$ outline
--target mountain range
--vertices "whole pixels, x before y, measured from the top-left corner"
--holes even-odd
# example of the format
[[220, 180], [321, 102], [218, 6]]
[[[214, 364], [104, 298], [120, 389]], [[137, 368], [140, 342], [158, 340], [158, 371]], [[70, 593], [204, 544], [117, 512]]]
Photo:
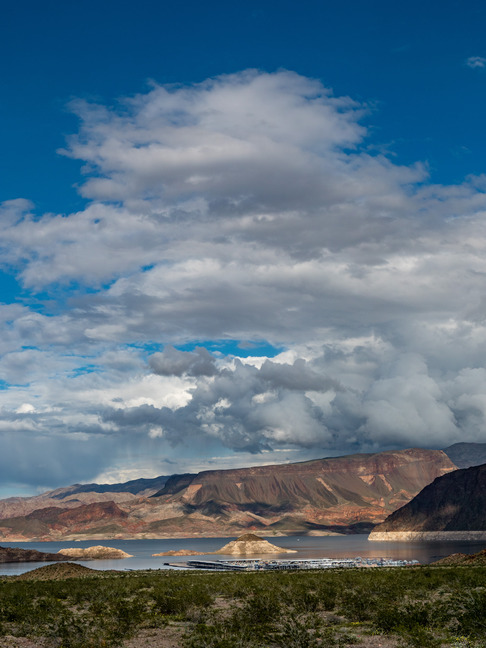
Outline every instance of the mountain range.
[[[297, 533], [324, 534], [330, 532], [352, 533], [369, 531], [394, 511], [406, 504], [436, 478], [456, 470], [457, 466], [448, 455], [458, 451], [455, 446], [442, 450], [410, 449], [369, 454], [359, 454], [287, 464], [228, 470], [211, 470], [195, 474], [173, 475], [109, 485], [89, 484], [60, 488], [37, 496], [24, 498], [17, 497], [0, 500], [0, 539], [5, 541], [180, 537], [189, 536], [235, 536], [254, 531], [266, 535]], [[479, 454], [477, 447], [472, 447], [468, 461]], [[463, 458], [467, 456], [467, 448], [460, 447]]]
[[480, 465], [486, 463], [486, 443], [467, 443], [461, 442], [452, 445], [445, 449], [444, 451], [454, 464], [459, 468], [466, 468]]

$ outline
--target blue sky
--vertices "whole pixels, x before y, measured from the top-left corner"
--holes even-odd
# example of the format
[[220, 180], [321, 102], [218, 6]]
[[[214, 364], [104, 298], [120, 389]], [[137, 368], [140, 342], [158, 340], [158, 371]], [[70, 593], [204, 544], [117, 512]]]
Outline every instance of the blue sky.
[[338, 3], [324, 2], [213, 2], [207, 3], [86, 1], [81, 9], [54, 0], [46, 3], [27, 2], [11, 3], [2, 11], [1, 73], [3, 89], [1, 102], [2, 198], [27, 196], [43, 211], [71, 211], [84, 204], [75, 190], [81, 165], [58, 156], [56, 150], [64, 146], [65, 136], [76, 130], [77, 123], [65, 105], [71, 97], [93, 98], [110, 103], [120, 97], [143, 91], [149, 78], [161, 83], [193, 83], [216, 75], [252, 68], [274, 71], [283, 67], [321, 80], [338, 95], [346, 94], [373, 105], [379, 116], [372, 120], [376, 146], [389, 146], [395, 156], [407, 163], [427, 159], [434, 181], [459, 182], [466, 174], [483, 172], [485, 136], [481, 128], [485, 95], [483, 71], [464, 68], [467, 58], [484, 55], [485, 6], [481, 2], [411, 2], [401, 7], [387, 1]]
[[1, 494], [28, 493], [74, 481], [119, 480], [220, 466], [234, 466], [407, 446], [442, 447], [459, 440], [486, 441], [484, 256], [486, 52], [484, 3], [296, 2], [87, 2], [20, 2], [3, 9], [0, 48], [0, 188], [1, 258], [0, 431], [3, 454]]

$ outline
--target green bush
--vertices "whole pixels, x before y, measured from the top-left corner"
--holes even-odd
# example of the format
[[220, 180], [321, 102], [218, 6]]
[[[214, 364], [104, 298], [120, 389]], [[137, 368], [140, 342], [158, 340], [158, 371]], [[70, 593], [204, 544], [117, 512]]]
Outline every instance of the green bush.
[[[316, 648], [322, 644], [318, 640], [318, 636], [315, 631], [315, 627], [307, 620], [295, 618], [291, 618], [284, 624], [282, 633], [277, 638], [277, 646], [284, 648]], [[334, 644], [327, 641], [326, 646], [333, 646]]]

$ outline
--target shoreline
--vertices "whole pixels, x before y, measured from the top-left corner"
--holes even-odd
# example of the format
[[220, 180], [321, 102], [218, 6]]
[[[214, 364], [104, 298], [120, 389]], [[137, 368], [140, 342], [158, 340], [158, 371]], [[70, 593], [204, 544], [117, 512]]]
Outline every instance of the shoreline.
[[[109, 535], [97, 534], [89, 535], [85, 534], [50, 537], [28, 537], [12, 536], [0, 538], [0, 544], [5, 543], [74, 542], [110, 541], [151, 540], [175, 540], [198, 539], [223, 538], [236, 538], [245, 532], [240, 530], [233, 533], [219, 533], [183, 534], [179, 535], [169, 534], [145, 534], [147, 533], [132, 535]], [[364, 535], [362, 534], [350, 534], [324, 531], [296, 532], [292, 531], [284, 532], [271, 532], [267, 534], [265, 530], [251, 531], [251, 533], [259, 533], [265, 538], [306, 537], [330, 537], [356, 535]]]
[[396, 531], [380, 532], [378, 531], [369, 533], [368, 540], [372, 542], [409, 542], [420, 541], [431, 542], [476, 541], [486, 541], [486, 531]]

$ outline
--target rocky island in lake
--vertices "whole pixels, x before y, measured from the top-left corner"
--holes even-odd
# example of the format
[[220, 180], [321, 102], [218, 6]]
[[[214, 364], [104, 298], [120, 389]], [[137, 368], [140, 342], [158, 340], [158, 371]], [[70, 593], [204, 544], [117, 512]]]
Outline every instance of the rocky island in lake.
[[184, 549], [179, 550], [169, 550], [169, 551], [152, 554], [153, 557], [162, 556], [186, 556], [205, 555], [205, 552], [201, 552], [190, 550]]
[[285, 549], [272, 544], [260, 537], [253, 534], [244, 534], [235, 540], [230, 542], [214, 553], [228, 555], [268, 554], [285, 553], [297, 553], [295, 550]]
[[62, 549], [57, 555], [61, 554], [68, 557], [69, 559], [74, 560], [78, 559], [85, 560], [114, 559], [122, 559], [131, 557], [133, 556], [119, 549], [108, 547], [98, 545], [86, 548], [70, 548]]
[[185, 549], [177, 550], [171, 550], [151, 555], [155, 556], [185, 556], [208, 555], [212, 555], [216, 554], [241, 556], [245, 555], [268, 554], [297, 553], [296, 551], [279, 547], [254, 534], [245, 534], [228, 543], [218, 550], [213, 552], [202, 552]]

